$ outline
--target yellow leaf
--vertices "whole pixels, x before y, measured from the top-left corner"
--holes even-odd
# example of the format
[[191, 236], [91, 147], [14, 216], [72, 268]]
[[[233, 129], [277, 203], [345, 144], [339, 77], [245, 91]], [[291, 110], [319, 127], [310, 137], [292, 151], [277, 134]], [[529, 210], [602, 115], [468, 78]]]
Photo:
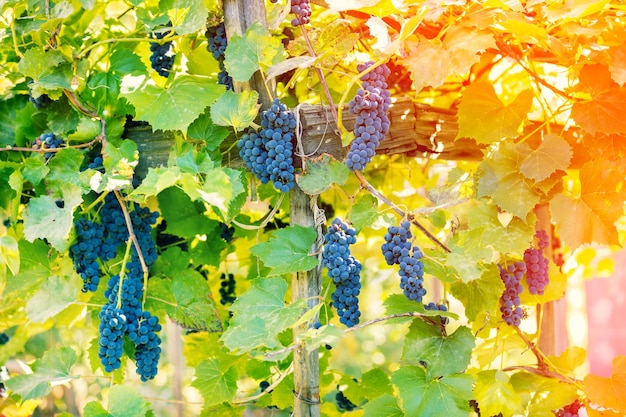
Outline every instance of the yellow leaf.
[[532, 105], [533, 94], [531, 90], [526, 90], [519, 94], [511, 104], [504, 104], [498, 97], [491, 83], [483, 81], [478, 81], [467, 88], [463, 94], [459, 108], [458, 115], [459, 131], [456, 139], [465, 137], [474, 138], [478, 144], [490, 144], [508, 137], [517, 137]]
[[571, 146], [563, 139], [557, 135], [551, 134], [547, 134], [543, 139], [538, 148], [532, 151], [522, 163], [520, 169], [523, 175], [538, 182], [542, 181], [558, 170], [563, 170], [567, 169], [573, 154]]

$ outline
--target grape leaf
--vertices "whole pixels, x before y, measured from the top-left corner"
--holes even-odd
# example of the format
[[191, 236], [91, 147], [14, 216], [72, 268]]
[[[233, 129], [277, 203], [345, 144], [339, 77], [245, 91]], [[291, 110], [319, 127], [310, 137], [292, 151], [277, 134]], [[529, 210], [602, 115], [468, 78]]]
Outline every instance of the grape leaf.
[[30, 320], [34, 322], [43, 322], [49, 318], [54, 316], [63, 310], [77, 300], [79, 289], [81, 286], [80, 280], [76, 274], [70, 277], [64, 277], [56, 275], [51, 275], [46, 282], [42, 284], [39, 290], [26, 304], [26, 312]]
[[610, 58], [609, 69], [612, 79], [619, 85], [623, 87], [626, 82], [626, 43], [622, 43], [621, 45], [612, 47], [610, 48], [608, 53]]
[[463, 303], [465, 310], [465, 314], [470, 321], [475, 321], [480, 313], [489, 312], [492, 316], [496, 316], [499, 312], [499, 299], [504, 289], [504, 285], [501, 280], [497, 269], [494, 264], [486, 270], [479, 279], [471, 281], [467, 283], [459, 282], [452, 284], [450, 289], [453, 296]]
[[204, 214], [205, 208], [203, 204], [199, 202], [192, 202], [188, 196], [183, 191], [176, 187], [170, 187], [160, 192], [157, 197], [162, 217], [165, 219], [167, 224], [165, 232], [171, 234], [185, 238], [193, 238], [198, 234], [202, 235], [210, 232], [218, 225], [216, 221], [210, 219]]
[[[223, 86], [209, 84], [203, 79], [187, 75], [183, 75], [175, 79], [169, 87], [165, 89], [154, 85], [147, 85], [140, 89], [135, 90], [123, 89], [121, 94], [135, 107], [136, 113], [135, 119], [149, 122], [154, 130], [179, 130], [186, 131], [190, 124], [211, 104], [218, 98], [223, 91]], [[168, 109], [164, 113], [163, 109]]]
[[572, 403], [578, 396], [576, 387], [571, 384], [568, 384], [555, 379], [543, 377], [524, 372], [518, 372], [511, 377], [510, 382], [519, 396], [522, 400], [522, 406], [524, 406], [529, 416], [546, 417], [554, 417], [553, 410], [557, 410], [568, 404]]
[[[439, 328], [426, 323], [421, 320], [414, 320], [405, 339], [402, 358], [412, 364], [425, 364], [425, 378], [434, 379], [439, 377], [462, 372], [466, 369], [470, 362], [471, 354], [475, 344], [475, 340], [469, 328], [464, 326], [459, 327], [451, 335], [443, 336]], [[455, 360], [451, 361], [452, 356]]]
[[296, 225], [277, 230], [272, 236], [269, 241], [260, 243], [250, 248], [251, 252], [262, 260], [264, 264], [272, 269], [268, 276], [310, 270], [318, 264], [318, 259], [310, 254], [311, 248], [317, 236], [314, 229]]
[[369, 402], [363, 407], [365, 411], [362, 417], [404, 417], [404, 414], [400, 408], [395, 397], [389, 394], [385, 394]]
[[209, 407], [224, 402], [232, 400], [237, 392], [237, 382], [238, 374], [237, 369], [233, 366], [225, 366], [219, 362], [216, 358], [210, 358], [200, 363], [195, 370], [195, 378], [190, 386], [196, 387], [205, 400], [204, 407]]
[[95, 401], [87, 403], [84, 409], [84, 417], [146, 417], [150, 410], [147, 402], [131, 387], [127, 385], [113, 385], [109, 391], [108, 400], [108, 411], [104, 409], [100, 403]]
[[140, 202], [146, 202], [148, 198], [158, 194], [164, 190], [177, 184], [181, 177], [180, 169], [177, 167], [158, 167], [156, 168], [149, 168], [146, 176], [140, 185], [131, 192], [128, 197], [133, 198], [133, 200]]
[[20, 254], [18, 244], [14, 237], [9, 235], [4, 236], [0, 237], [0, 264], [7, 266], [13, 275], [18, 275], [20, 268]]
[[392, 377], [392, 383], [398, 387], [405, 417], [467, 417], [469, 412], [468, 398], [471, 398], [473, 378], [466, 374], [455, 374], [436, 379], [431, 379], [427, 377], [424, 369], [412, 366], [405, 366], [396, 371]]
[[505, 372], [498, 370], [488, 370], [479, 372], [476, 376], [476, 381], [474, 389], [475, 398], [479, 405], [481, 414], [489, 416], [495, 415], [501, 412], [504, 415], [513, 415], [521, 412], [521, 400], [519, 396], [515, 391], [509, 380], [509, 376]]
[[564, 170], [568, 168], [571, 159], [573, 155], [571, 146], [563, 139], [557, 135], [552, 134], [548, 134], [544, 136], [542, 141], [538, 148], [532, 151], [530, 155], [521, 163], [520, 170], [526, 177], [539, 182], [547, 178], [553, 173], [558, 170]]
[[110, 66], [109, 70], [112, 74], [121, 76], [124, 75], [143, 75], [146, 71], [146, 67], [143, 63], [138, 55], [133, 51], [129, 49], [116, 49], [110, 57]]
[[349, 170], [346, 165], [325, 154], [318, 158], [307, 160], [306, 169], [304, 173], [297, 176], [297, 182], [300, 187], [306, 194], [313, 195], [320, 194], [330, 188], [333, 183], [341, 186], [348, 180]]
[[59, 51], [52, 50], [44, 51], [43, 47], [36, 46], [26, 51], [23, 56], [18, 65], [18, 69], [22, 74], [35, 80], [36, 80], [48, 73], [56, 66], [65, 61], [65, 59]]
[[45, 239], [56, 249], [60, 251], [66, 250], [69, 245], [69, 237], [73, 221], [73, 211], [82, 201], [80, 189], [68, 185], [63, 191], [63, 208], [58, 207], [56, 200], [47, 195], [31, 199], [27, 207], [24, 212], [24, 234], [27, 240], [31, 242], [38, 238]]
[[360, 197], [351, 208], [349, 218], [354, 228], [358, 231], [375, 223], [380, 216], [378, 209], [378, 201], [375, 197], [368, 193]]
[[257, 116], [260, 105], [257, 103], [258, 99], [258, 92], [253, 90], [249, 91], [245, 91], [238, 93], [229, 90], [222, 94], [215, 103], [211, 105], [211, 119], [217, 126], [232, 126], [237, 131], [241, 131], [249, 126]]
[[284, 297], [288, 287], [287, 283], [281, 278], [259, 278], [252, 281], [251, 286], [248, 291], [240, 295], [230, 308], [233, 314], [229, 327], [221, 338], [225, 346], [231, 350], [245, 352], [262, 345], [272, 348], [279, 345], [277, 335], [295, 322], [305, 304], [305, 300], [299, 300], [289, 306], [285, 306]]
[[362, 375], [360, 382], [356, 383], [350, 378], [348, 387], [343, 392], [350, 398], [366, 398], [370, 401], [380, 396], [393, 394], [393, 389], [391, 385], [389, 376], [386, 372], [379, 368], [375, 368], [368, 371]]
[[611, 376], [607, 378], [591, 374], [588, 375], [584, 378], [585, 392], [591, 402], [600, 406], [616, 410], [626, 414], [626, 356], [619, 355], [613, 358], [613, 370]]
[[461, 99], [457, 116], [459, 127], [457, 139], [465, 137], [474, 138], [478, 144], [490, 144], [508, 137], [516, 137], [520, 133], [522, 125], [532, 105], [533, 94], [531, 90], [526, 90], [519, 94], [512, 103], [508, 104], [503, 103], [496, 94], [493, 85], [485, 81], [479, 81], [466, 88]]
[[14, 377], [4, 381], [9, 389], [19, 394], [23, 401], [31, 399], [40, 398], [50, 393], [52, 385], [63, 384], [71, 379], [70, 370], [76, 361], [77, 357], [76, 353], [70, 347], [63, 347], [61, 348], [54, 348], [45, 352], [42, 358], [36, 360], [32, 366], [34, 373]]
[[563, 351], [559, 356], [548, 356], [551, 365], [561, 374], [566, 375], [574, 376], [574, 372], [576, 369], [584, 364], [586, 357], [586, 350], [576, 346], [570, 346]]
[[222, 142], [230, 134], [229, 130], [225, 127], [214, 124], [210, 115], [206, 113], [199, 116], [189, 127], [187, 131], [187, 135], [191, 139], [204, 141], [207, 148], [210, 151], [217, 149]]
[[234, 35], [229, 40], [225, 53], [225, 67], [229, 74], [234, 80], [242, 82], [248, 81], [253, 74], [260, 69], [265, 70], [281, 61], [284, 49], [281, 40], [277, 37], [271, 36], [267, 29], [263, 27], [260, 23], [256, 22], [248, 28], [243, 36]]
[[561, 194], [555, 196], [550, 203], [550, 210], [553, 218], [559, 226], [559, 234], [566, 245], [573, 249], [583, 244], [594, 242], [602, 244], [619, 244], [615, 223], [623, 213], [623, 206], [626, 199], [625, 175], [624, 168], [620, 163], [589, 161], [579, 170], [580, 188], [580, 195], [573, 197]]
[[84, 157], [83, 155], [79, 150], [68, 148], [56, 153], [49, 161], [48, 164], [50, 171], [46, 178], [47, 183], [55, 182], [60, 185], [67, 184], [72, 184], [77, 186], [86, 191], [90, 189], [88, 183], [82, 181], [83, 177], [76, 174], [80, 171], [80, 167]]

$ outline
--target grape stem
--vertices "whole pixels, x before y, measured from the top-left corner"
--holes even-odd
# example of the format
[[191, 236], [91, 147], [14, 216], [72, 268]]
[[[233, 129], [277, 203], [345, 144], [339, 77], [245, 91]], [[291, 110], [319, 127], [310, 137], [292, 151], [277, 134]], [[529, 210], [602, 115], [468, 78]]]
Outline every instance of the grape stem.
[[131, 239], [136, 249], [137, 253], [142, 269], [144, 277], [144, 290], [142, 304], [145, 304], [146, 300], [147, 292], [147, 280], [149, 275], [149, 271], [142, 252], [138, 241], [133, 228], [131, 219], [128, 210], [124, 201], [119, 191], [114, 189], [114, 193], [121, 207], [125, 220], [129, 234], [129, 239]]
[[68, 148], [77, 149], [88, 148], [97, 143], [103, 141], [103, 136], [99, 135], [91, 141], [83, 144], [69, 146], [57, 148], [46, 148], [38, 149], [27, 147], [22, 147], [8, 146], [0, 148], [0, 152], [7, 151], [19, 151], [28, 152], [51, 153], [55, 153]]
[[405, 217], [433, 242], [447, 252], [450, 253], [451, 251], [445, 244], [438, 239], [419, 222], [412, 213], [408, 213], [404, 211], [373, 187], [367, 180], [360, 171], [356, 170], [354, 172], [357, 178], [360, 182], [363, 188], [367, 189], [370, 193], [390, 207], [399, 214], [404, 217]]
[[126, 264], [128, 261], [130, 254], [130, 250], [132, 243], [130, 237], [127, 242], [126, 247], [125, 253], [122, 262], [122, 266], [119, 274], [118, 291], [118, 295], [117, 299], [116, 308], [120, 309], [122, 306], [122, 292], [123, 282], [125, 278], [125, 272]]
[[513, 326], [522, 340], [523, 340], [533, 353], [537, 359], [537, 366], [540, 371], [550, 372], [547, 370], [549, 368], [544, 359], [544, 355], [538, 349], [534, 343], [528, 339], [521, 329], [517, 326]]
[[572, 378], [567, 377], [559, 373], [552, 372], [548, 370], [537, 368], [530, 366], [510, 366], [501, 370], [506, 372], [510, 371], [523, 370], [528, 372], [534, 374], [545, 377], [557, 379], [569, 384], [581, 385], [582, 381]]

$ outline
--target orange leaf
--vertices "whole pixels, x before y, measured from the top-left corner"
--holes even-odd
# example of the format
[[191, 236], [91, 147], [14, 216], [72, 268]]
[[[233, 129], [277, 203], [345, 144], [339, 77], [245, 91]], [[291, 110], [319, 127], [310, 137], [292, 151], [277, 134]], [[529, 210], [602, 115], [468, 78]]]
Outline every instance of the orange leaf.
[[547, 178], [553, 173], [558, 170], [564, 170], [568, 168], [572, 155], [572, 149], [566, 141], [557, 135], [551, 134], [547, 134], [543, 139], [538, 148], [532, 151], [528, 157], [521, 163], [520, 170], [524, 176], [539, 182]]
[[581, 168], [579, 174], [581, 194], [574, 198], [560, 194], [554, 197], [550, 204], [551, 216], [558, 222], [561, 237], [565, 243], [573, 249], [583, 244], [594, 242], [602, 244], [619, 244], [615, 223], [623, 213], [623, 208], [626, 197], [625, 171], [623, 166], [617, 163], [590, 161]]
[[587, 375], [584, 380], [585, 388], [585, 392], [590, 402], [600, 407], [612, 409], [626, 413], [626, 356], [616, 356], [613, 360], [613, 371], [611, 377], [607, 378], [594, 375]]
[[506, 105], [498, 98], [492, 85], [488, 82], [478, 81], [467, 88], [463, 94], [457, 115], [459, 127], [457, 138], [466, 137], [474, 138], [478, 144], [489, 144], [507, 137], [516, 137], [520, 132], [521, 127], [531, 107], [533, 96], [532, 90], [526, 90], [519, 94], [511, 104]]
[[623, 87], [626, 82], [626, 42], [616, 47], [612, 47], [609, 51], [609, 55], [610, 59], [609, 69], [611, 73], [612, 79], [618, 84]]

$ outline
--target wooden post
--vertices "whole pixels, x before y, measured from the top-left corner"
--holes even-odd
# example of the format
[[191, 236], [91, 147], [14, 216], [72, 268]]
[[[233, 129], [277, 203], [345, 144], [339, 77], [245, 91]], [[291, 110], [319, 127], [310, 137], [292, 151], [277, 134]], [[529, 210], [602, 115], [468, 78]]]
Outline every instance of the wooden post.
[[[318, 349], [308, 353], [305, 346], [301, 343], [294, 353], [294, 416], [299, 417], [320, 417], [319, 367]], [[308, 271], [299, 272], [293, 275], [292, 282], [292, 298], [294, 302], [298, 300], [303, 299], [307, 301], [307, 309], [312, 309], [318, 304], [321, 290], [321, 271], [318, 267]], [[307, 227], [314, 227], [315, 223], [312, 205], [316, 204], [316, 197], [310, 197], [296, 186], [290, 193], [290, 214], [291, 224]], [[298, 343], [299, 335], [307, 331], [307, 325], [305, 324], [293, 329], [294, 342]], [[311, 249], [311, 253], [315, 253], [317, 249], [315, 243]]]

